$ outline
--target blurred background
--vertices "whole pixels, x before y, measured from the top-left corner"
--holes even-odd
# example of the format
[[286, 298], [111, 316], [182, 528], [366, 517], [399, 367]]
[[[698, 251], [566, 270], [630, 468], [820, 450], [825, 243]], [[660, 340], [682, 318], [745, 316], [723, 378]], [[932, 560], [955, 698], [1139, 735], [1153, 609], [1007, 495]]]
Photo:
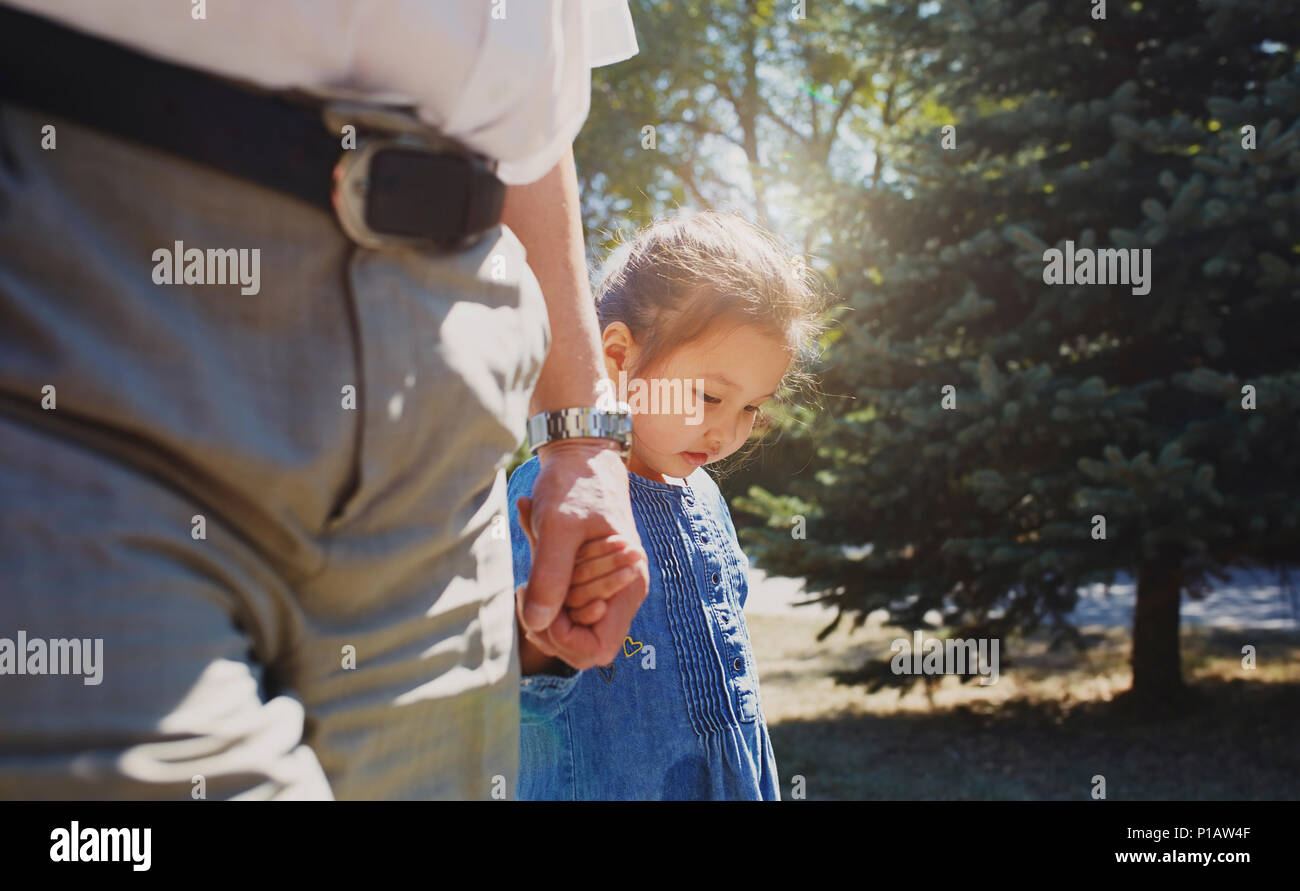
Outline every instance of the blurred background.
[[[800, 775], [808, 798], [1088, 799], [1102, 774], [1109, 799], [1300, 799], [1300, 599], [1293, 579], [1300, 557], [1300, 29], [1294, 4], [1264, 0], [878, 3], [861, 0], [631, 0], [641, 54], [593, 73], [592, 113], [576, 144], [593, 274], [624, 238], [659, 215], [684, 210], [733, 210], [772, 229], [805, 257], [834, 299], [814, 390], [785, 394], [761, 440], [711, 471], [724, 490], [753, 569], [747, 614], [785, 798]], [[998, 639], [1001, 675], [995, 684], [892, 673], [890, 641], [919, 629], [928, 637]], [[1130, 285], [1044, 285], [1044, 250], [1075, 247], [1151, 249], [1150, 293], [1135, 295]]]

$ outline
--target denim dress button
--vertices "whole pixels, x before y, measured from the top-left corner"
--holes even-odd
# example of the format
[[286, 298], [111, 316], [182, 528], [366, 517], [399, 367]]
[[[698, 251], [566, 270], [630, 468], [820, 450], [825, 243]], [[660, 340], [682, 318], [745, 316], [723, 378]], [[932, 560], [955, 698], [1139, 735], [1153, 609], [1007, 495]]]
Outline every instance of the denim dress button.
[[708, 542], [708, 535], [705, 533], [700, 533], [700, 540], [703, 544]]
[[733, 669], [738, 672], [742, 670], [744, 665], [743, 661], [741, 657], [737, 656], [733, 662]]
[[720, 575], [716, 572], [714, 572], [711, 577], [712, 584], [718, 584], [720, 580]]

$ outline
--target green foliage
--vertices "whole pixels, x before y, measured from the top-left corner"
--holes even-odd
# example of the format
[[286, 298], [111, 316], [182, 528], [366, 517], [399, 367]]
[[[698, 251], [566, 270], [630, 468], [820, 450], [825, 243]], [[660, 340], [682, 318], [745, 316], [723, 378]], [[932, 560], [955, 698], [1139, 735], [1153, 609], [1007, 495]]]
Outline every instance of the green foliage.
[[[948, 110], [912, 90], [905, 65], [928, 58], [943, 41], [941, 29], [916, 12], [863, 3], [807, 3], [807, 19], [793, 21], [787, 0], [726, 0], [706, 3], [695, 0], [631, 0], [641, 53], [623, 63], [593, 71], [591, 114], [575, 146], [590, 244], [598, 255], [618, 242], [617, 232], [644, 225], [656, 215], [681, 207], [737, 210], [769, 226], [816, 258], [844, 228], [838, 220], [840, 183], [866, 174], [869, 158], [882, 156], [900, 128], [947, 120]], [[655, 149], [644, 148], [643, 127], [655, 127]]]
[[[809, 20], [792, 24], [781, 4], [634, 2], [642, 56], [599, 73], [591, 120], [580, 144], [589, 224], [600, 231], [677, 205], [746, 207], [812, 253], [842, 299], [821, 372], [822, 414], [787, 426], [781, 438], [733, 475], [738, 525], [757, 565], [774, 574], [797, 576], [859, 622], [879, 608], [904, 627], [925, 627], [931, 609], [960, 637], [1002, 636], [1048, 626], [1060, 641], [1079, 641], [1065, 621], [1081, 584], [1111, 581], [1118, 570], [1175, 578], [1195, 595], [1226, 565], [1294, 561], [1300, 521], [1300, 78], [1293, 12], [1280, 2], [1227, 0], [1109, 3], [1107, 20], [1092, 20], [1090, 5], [1001, 0], [946, 2], [923, 15], [914, 4], [808, 4]], [[1137, 296], [1128, 285], [1044, 285], [1044, 250], [1077, 247], [1151, 249], [1150, 293]], [[638, 134], [645, 123], [659, 126], [659, 149], [643, 151]], [[807, 539], [791, 538], [789, 518], [806, 516]], [[940, 127], [955, 124], [956, 148], [943, 148]], [[1255, 127], [1256, 148], [1242, 148], [1246, 125]], [[1106, 518], [1106, 539], [1093, 537], [1096, 515]], [[1253, 387], [1254, 409], [1243, 408], [1245, 386]], [[956, 408], [940, 404], [949, 386]]]
[[[1147, 566], [1177, 577], [1195, 593], [1224, 565], [1294, 560], [1300, 535], [1300, 423], [1300, 78], [1293, 46], [1269, 52], [1258, 43], [1295, 34], [1279, 3], [1112, 5], [1106, 22], [1025, 3], [987, 2], [941, 10], [952, 35], [929, 72], [914, 72], [927, 96], [956, 112], [957, 149], [942, 149], [938, 127], [891, 150], [897, 181], [843, 194], [855, 211], [833, 254], [841, 289], [853, 310], [828, 358], [823, 389], [844, 395], [833, 411], [843, 418], [873, 408], [872, 423], [829, 426], [809, 475], [790, 484], [790, 494], [819, 506], [823, 517], [808, 527], [824, 562], [799, 541], [752, 537], [762, 567], [808, 575], [808, 590], [824, 592], [853, 614], [884, 608], [900, 624], [916, 626], [934, 609], [959, 637], [998, 636], [1048, 626], [1063, 640], [1078, 639], [1063, 617], [1074, 607], [1076, 587]], [[1139, 297], [1126, 285], [1044, 285], [1044, 249], [1077, 246], [1151, 248], [1151, 292]], [[871, 556], [852, 560], [826, 546], [869, 543]], [[1242, 125], [1257, 127], [1257, 149], [1242, 148]], [[821, 466], [837, 468], [833, 486], [816, 481]], [[1106, 517], [1106, 540], [1092, 537], [1095, 515]], [[1244, 385], [1255, 388], [1256, 409], [1242, 408]], [[945, 386], [954, 387], [955, 409], [940, 406]]]

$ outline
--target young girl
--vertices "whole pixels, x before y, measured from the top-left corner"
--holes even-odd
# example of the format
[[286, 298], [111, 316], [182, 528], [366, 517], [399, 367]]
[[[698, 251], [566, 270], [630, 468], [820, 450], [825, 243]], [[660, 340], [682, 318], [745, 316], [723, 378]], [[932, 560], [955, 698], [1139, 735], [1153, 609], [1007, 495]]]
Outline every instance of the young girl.
[[[727, 505], [704, 465], [720, 461], [744, 446], [762, 406], [794, 378], [820, 330], [822, 306], [793, 258], [761, 230], [734, 216], [706, 213], [662, 221], [642, 231], [597, 289], [596, 300], [607, 370], [614, 383], [625, 372], [633, 415], [633, 443], [628, 465], [632, 509], [651, 573], [648, 592], [619, 654], [610, 665], [578, 673], [554, 659], [551, 670], [522, 677], [519, 799], [532, 799], [780, 799], [773, 753], [761, 707], [756, 668], [744, 617], [748, 562], [740, 549]], [[540, 460], [535, 456], [514, 472], [508, 485], [515, 584], [527, 582], [531, 559], [529, 533], [521, 529], [518, 500], [531, 494]], [[574, 609], [573, 588], [568, 603], [575, 621], [593, 622], [603, 611], [600, 601]], [[681, 396], [676, 406], [636, 397], [637, 389]], [[599, 560], [598, 541], [580, 549], [574, 575], [584, 560]], [[537, 662], [536, 647], [521, 637], [523, 663]]]

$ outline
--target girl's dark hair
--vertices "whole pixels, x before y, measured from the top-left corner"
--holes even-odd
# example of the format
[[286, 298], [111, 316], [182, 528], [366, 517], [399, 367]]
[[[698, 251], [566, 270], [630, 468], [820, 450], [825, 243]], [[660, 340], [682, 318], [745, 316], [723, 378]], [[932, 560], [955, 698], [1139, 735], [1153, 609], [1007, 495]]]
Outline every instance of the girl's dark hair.
[[812, 381], [806, 369], [816, 357], [817, 342], [824, 327], [825, 300], [816, 285], [816, 277], [800, 256], [791, 252], [771, 234], [734, 214], [707, 212], [664, 218], [641, 230], [614, 263], [594, 290], [600, 330], [615, 322], [624, 322], [639, 349], [635, 368], [627, 369], [630, 378], [652, 367], [673, 350], [700, 337], [715, 320], [754, 325], [787, 344], [792, 360], [780, 389], [796, 389]]

